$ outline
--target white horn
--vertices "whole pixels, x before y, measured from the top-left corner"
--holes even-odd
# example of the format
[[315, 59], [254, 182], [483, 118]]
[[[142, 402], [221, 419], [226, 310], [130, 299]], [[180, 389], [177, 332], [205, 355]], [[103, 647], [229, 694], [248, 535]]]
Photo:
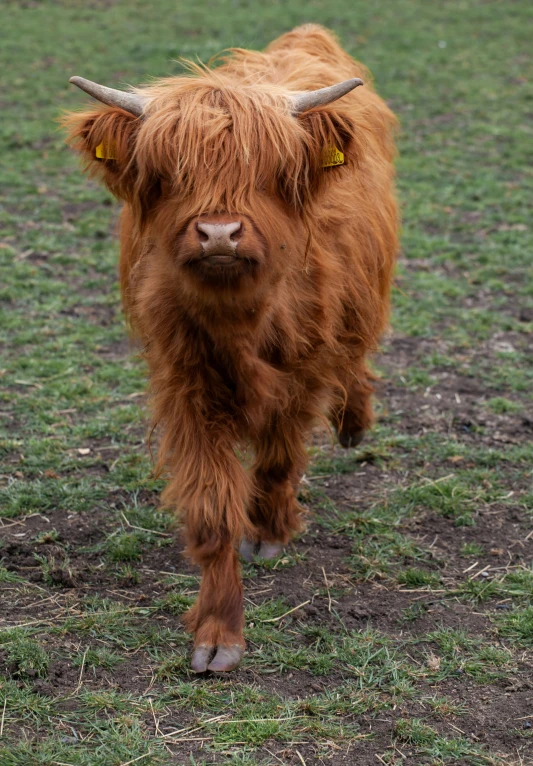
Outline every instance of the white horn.
[[141, 116], [147, 101], [138, 95], [106, 87], [99, 84], [78, 76], [72, 76], [69, 81], [97, 100], [107, 105], [119, 107], [136, 116]]
[[331, 103], [345, 95], [355, 88], [363, 84], [362, 80], [358, 78], [353, 78], [331, 86], [312, 91], [307, 91], [294, 94], [291, 98], [291, 102], [292, 112], [295, 116], [318, 106], [322, 106]]

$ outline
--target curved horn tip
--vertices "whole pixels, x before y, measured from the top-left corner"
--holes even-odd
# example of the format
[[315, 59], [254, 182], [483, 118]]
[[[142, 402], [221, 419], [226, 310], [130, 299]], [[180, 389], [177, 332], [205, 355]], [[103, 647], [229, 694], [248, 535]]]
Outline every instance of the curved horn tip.
[[142, 116], [146, 101], [143, 97], [127, 91], [122, 91], [107, 87], [82, 77], [74, 76], [69, 79], [70, 83], [75, 85], [92, 97], [101, 102], [110, 106], [118, 107], [137, 117]]
[[94, 86], [98, 87], [98, 83], [93, 83], [92, 81], [80, 76], [73, 76], [69, 78], [69, 83], [75, 85], [84, 91], [86, 87]]
[[354, 78], [326, 87], [311, 91], [306, 91], [295, 94], [292, 98], [292, 111], [295, 116], [315, 107], [324, 106], [333, 102], [347, 94], [359, 85], [363, 85], [363, 81], [359, 78]]

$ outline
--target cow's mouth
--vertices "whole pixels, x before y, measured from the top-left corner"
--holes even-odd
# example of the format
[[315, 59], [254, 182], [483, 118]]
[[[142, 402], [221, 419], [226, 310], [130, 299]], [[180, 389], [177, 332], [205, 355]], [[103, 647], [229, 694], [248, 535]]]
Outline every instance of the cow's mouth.
[[212, 266], [227, 266], [235, 264], [241, 259], [237, 256], [233, 254], [213, 254], [202, 257], [202, 263], [206, 263]]

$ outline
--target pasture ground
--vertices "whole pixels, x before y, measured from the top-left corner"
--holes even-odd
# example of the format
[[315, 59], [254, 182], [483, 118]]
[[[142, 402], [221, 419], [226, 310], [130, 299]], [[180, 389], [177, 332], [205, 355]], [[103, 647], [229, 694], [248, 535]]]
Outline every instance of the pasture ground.
[[[419, 0], [271, 2], [260, 7], [242, 0], [187, 4], [174, 0], [3, 0], [1, 33], [1, 319], [0, 766], [163, 764], [358, 764], [533, 764], [533, 621], [532, 362], [533, 290], [531, 217], [533, 114], [532, 10], [530, 1], [452, 0], [436, 4]], [[160, 484], [153, 479], [144, 435], [143, 366], [128, 349], [116, 284], [115, 206], [106, 192], [83, 178], [54, 121], [61, 109], [81, 106], [85, 97], [66, 83], [76, 73], [111, 85], [179, 71], [178, 56], [207, 58], [228, 45], [260, 48], [279, 33], [310, 19], [338, 30], [346, 47], [372, 69], [379, 89], [403, 121], [398, 168], [404, 222], [403, 249], [394, 296], [393, 330], [380, 357], [379, 425], [358, 450], [342, 451], [317, 430], [301, 495], [309, 510], [309, 528], [276, 563], [245, 568], [248, 652], [240, 670], [227, 677], [197, 678], [187, 670], [190, 645], [179, 619], [198, 589], [198, 573], [184, 561], [167, 516], [157, 511]]]

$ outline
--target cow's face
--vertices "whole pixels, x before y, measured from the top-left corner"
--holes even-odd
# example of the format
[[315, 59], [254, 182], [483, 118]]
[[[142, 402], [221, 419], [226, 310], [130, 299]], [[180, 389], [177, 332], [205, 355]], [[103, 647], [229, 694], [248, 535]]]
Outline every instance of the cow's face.
[[[341, 179], [344, 168], [333, 169], [334, 177], [324, 167], [324, 152], [333, 145], [344, 148], [353, 138], [348, 120], [327, 109], [296, 115], [285, 93], [257, 85], [236, 86], [217, 81], [215, 73], [205, 73], [199, 78], [173, 78], [141, 91], [144, 102], [140, 117], [112, 108], [69, 117], [74, 145], [83, 151], [94, 169], [97, 162], [111, 191], [130, 204], [138, 232], [150, 246], [151, 257], [168, 279], [182, 279], [184, 284], [212, 286], [223, 285], [250, 289], [265, 276], [271, 284], [278, 281], [284, 270], [304, 260], [309, 235], [306, 217], [312, 216], [313, 205], [327, 184]], [[97, 147], [102, 147], [103, 160], [96, 160]], [[357, 152], [351, 151], [352, 162]]]

